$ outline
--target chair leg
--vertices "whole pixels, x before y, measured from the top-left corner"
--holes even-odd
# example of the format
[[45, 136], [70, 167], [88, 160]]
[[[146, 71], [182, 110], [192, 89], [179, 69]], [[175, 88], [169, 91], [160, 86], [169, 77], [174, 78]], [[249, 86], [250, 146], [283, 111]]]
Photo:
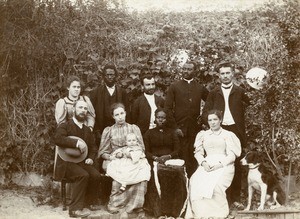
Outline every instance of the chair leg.
[[66, 181], [62, 180], [61, 183], [61, 196], [63, 204], [63, 211], [67, 210], [66, 203]]

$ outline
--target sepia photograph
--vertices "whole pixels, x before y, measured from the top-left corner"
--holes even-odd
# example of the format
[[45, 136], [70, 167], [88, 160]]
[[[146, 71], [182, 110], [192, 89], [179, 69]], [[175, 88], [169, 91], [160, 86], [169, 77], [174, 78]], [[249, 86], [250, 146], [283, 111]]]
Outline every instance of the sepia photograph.
[[300, 26], [300, 0], [0, 0], [0, 219], [61, 219], [76, 218], [99, 219], [266, 219], [300, 219]]

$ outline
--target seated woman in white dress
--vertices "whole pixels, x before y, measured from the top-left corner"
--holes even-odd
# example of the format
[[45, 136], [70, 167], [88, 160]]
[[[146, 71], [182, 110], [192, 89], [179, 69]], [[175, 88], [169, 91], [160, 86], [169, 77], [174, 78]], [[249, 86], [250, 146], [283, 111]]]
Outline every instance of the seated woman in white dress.
[[199, 165], [197, 169], [190, 179], [189, 189], [190, 193], [188, 206], [185, 218], [207, 218], [211, 217], [218, 218], [226, 218], [229, 213], [229, 208], [226, 196], [226, 190], [230, 185], [233, 179], [234, 173], [234, 160], [241, 155], [241, 145], [239, 140], [234, 133], [221, 128], [222, 114], [219, 110], [211, 110], [208, 114], [208, 122], [210, 129], [206, 131], [202, 131], [197, 134], [194, 146], [195, 148], [195, 157]]

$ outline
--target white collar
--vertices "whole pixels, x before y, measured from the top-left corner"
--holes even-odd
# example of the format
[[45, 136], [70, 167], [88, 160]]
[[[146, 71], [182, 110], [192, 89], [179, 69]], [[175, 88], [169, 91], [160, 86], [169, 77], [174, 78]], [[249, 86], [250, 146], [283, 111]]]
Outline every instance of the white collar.
[[105, 84], [106, 88], [109, 90], [115, 90], [115, 85], [114, 85], [111, 87], [110, 87]]
[[222, 88], [227, 89], [231, 88], [233, 86], [233, 82], [232, 82], [228, 84], [223, 84], [222, 82], [221, 86]]
[[72, 118], [74, 123], [81, 129], [83, 128], [83, 122], [79, 122], [74, 116]]
[[221, 126], [220, 129], [216, 132], [212, 131], [211, 129], [207, 130], [209, 134], [210, 135], [215, 134], [216, 135], [220, 135], [223, 130]]
[[193, 78], [189, 80], [184, 78], [182, 79], [190, 84], [194, 79], [195, 78]]

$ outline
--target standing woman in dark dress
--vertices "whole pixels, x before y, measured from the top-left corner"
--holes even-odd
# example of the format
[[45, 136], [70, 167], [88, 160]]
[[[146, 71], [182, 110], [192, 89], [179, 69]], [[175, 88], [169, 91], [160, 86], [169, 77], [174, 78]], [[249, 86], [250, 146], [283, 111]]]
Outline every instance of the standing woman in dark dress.
[[[178, 158], [178, 152], [180, 147], [179, 143], [179, 139], [174, 129], [166, 127], [166, 112], [162, 109], [157, 109], [155, 112], [155, 118], [156, 128], [147, 131], [144, 136], [144, 140], [146, 156], [152, 168], [150, 181], [148, 183], [148, 188], [146, 196], [145, 210], [149, 211], [149, 213], [156, 217], [167, 215], [166, 216], [178, 217], [181, 214], [186, 202], [187, 192], [187, 188], [186, 186], [187, 180], [185, 168], [183, 165], [184, 160], [173, 160]], [[177, 166], [176, 162], [171, 165], [167, 164], [175, 161], [183, 162]]]

